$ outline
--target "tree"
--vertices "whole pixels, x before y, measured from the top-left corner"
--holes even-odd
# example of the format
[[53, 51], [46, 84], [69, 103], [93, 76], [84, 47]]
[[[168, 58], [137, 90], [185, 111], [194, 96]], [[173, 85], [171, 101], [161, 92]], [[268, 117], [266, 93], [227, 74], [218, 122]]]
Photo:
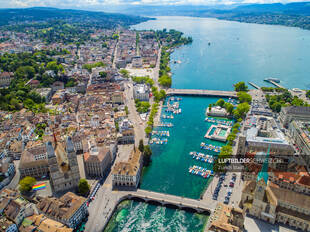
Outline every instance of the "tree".
[[81, 195], [86, 196], [90, 190], [90, 186], [87, 181], [86, 179], [80, 179], [78, 186], [78, 191]]
[[239, 82], [234, 85], [235, 91], [239, 92], [240, 91], [248, 91], [248, 86], [244, 84], [246, 83], [244, 82]]
[[233, 104], [229, 103], [225, 103], [225, 105], [224, 106], [228, 114], [231, 115], [233, 114], [234, 107]]
[[58, 66], [56, 61], [52, 61], [48, 63], [46, 67], [47, 70], [52, 70], [56, 73], [58, 73], [59, 67], [60, 66]]
[[107, 77], [107, 73], [102, 71], [103, 72], [99, 72], [100, 78], [106, 78]]
[[115, 34], [112, 35], [112, 39], [117, 40], [119, 39], [119, 35], [115, 33]]
[[225, 101], [224, 100], [220, 98], [216, 103], [217, 106], [223, 107], [225, 103]]
[[138, 148], [140, 152], [143, 152], [144, 150], [144, 146], [143, 139], [140, 139], [139, 143], [139, 147]]
[[127, 69], [122, 69], [119, 71], [120, 73], [121, 74], [126, 78], [129, 78], [129, 71], [125, 70]]
[[281, 103], [277, 102], [275, 102], [271, 105], [271, 109], [274, 111], [279, 113], [281, 110]]
[[145, 129], [145, 132], [147, 136], [152, 132], [152, 130], [151, 126], [147, 126]]
[[26, 177], [22, 179], [19, 183], [20, 187], [19, 185], [19, 191], [22, 193], [26, 193], [31, 191], [32, 190], [32, 186], [35, 185], [36, 181], [36, 179], [32, 177], [28, 176], [26, 176]]
[[241, 103], [245, 102], [250, 103], [251, 103], [252, 99], [251, 95], [243, 91], [241, 91], [237, 93], [238, 98]]
[[233, 112], [234, 116], [236, 119], [243, 118], [244, 118], [247, 112], [249, 111], [250, 107], [248, 103], [246, 102], [239, 104], [235, 110]]
[[306, 97], [310, 99], [310, 90], [307, 90], [306, 93]]
[[147, 146], [144, 146], [143, 159], [143, 164], [144, 166], [148, 166], [150, 164], [151, 160], [152, 151], [149, 145], [145, 145]]

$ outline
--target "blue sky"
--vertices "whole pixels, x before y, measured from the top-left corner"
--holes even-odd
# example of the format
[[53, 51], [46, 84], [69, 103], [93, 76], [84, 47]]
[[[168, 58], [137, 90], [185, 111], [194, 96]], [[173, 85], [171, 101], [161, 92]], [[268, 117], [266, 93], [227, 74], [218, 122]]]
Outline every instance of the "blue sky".
[[207, 5], [222, 4], [245, 3], [268, 3], [281, 2], [285, 3], [290, 2], [299, 2], [302, 0], [240, 0], [0, 0], [0, 8], [6, 8], [27, 7], [40, 6], [44, 7], [46, 6], [50, 7], [67, 8], [82, 8], [103, 7], [109, 5], [145, 5], [143, 4], [152, 5], [186, 5], [190, 4], [197, 5]]

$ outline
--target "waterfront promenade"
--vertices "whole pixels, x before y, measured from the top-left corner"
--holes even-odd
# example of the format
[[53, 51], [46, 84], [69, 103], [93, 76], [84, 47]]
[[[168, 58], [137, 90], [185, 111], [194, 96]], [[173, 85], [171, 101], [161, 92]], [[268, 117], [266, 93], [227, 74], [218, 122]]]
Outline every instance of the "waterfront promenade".
[[212, 90], [194, 89], [175, 89], [171, 88], [166, 91], [167, 96], [173, 95], [177, 95], [200, 96], [204, 96], [223, 97], [228, 97], [237, 98], [237, 92], [233, 91], [228, 91]]

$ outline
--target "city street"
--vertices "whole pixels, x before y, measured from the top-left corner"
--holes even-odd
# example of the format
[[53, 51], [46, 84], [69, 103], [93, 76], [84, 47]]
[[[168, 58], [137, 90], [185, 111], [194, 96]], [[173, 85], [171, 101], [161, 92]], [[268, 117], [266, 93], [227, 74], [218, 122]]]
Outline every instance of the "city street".
[[233, 173], [229, 172], [226, 175], [225, 179], [222, 184], [222, 186], [219, 192], [217, 200], [213, 200], [213, 196], [214, 190], [215, 190], [219, 180], [219, 177], [215, 176], [205, 192], [203, 196], [203, 202], [207, 202], [209, 204], [211, 209], [215, 209], [218, 202], [224, 202], [228, 189], [232, 189], [232, 194], [228, 205], [236, 206], [237, 207], [238, 206], [241, 199], [241, 195], [243, 186], [243, 182], [241, 179], [241, 173], [235, 173], [236, 175], [236, 180], [233, 188], [228, 186], [232, 178]]

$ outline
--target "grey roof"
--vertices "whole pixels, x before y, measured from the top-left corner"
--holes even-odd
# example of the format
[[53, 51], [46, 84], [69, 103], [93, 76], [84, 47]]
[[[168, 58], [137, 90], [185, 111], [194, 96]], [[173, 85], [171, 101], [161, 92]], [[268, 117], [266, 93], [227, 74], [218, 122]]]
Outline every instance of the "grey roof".
[[288, 106], [283, 108], [283, 112], [287, 113], [288, 114], [300, 114], [309, 115], [310, 117], [310, 107], [304, 106]]

